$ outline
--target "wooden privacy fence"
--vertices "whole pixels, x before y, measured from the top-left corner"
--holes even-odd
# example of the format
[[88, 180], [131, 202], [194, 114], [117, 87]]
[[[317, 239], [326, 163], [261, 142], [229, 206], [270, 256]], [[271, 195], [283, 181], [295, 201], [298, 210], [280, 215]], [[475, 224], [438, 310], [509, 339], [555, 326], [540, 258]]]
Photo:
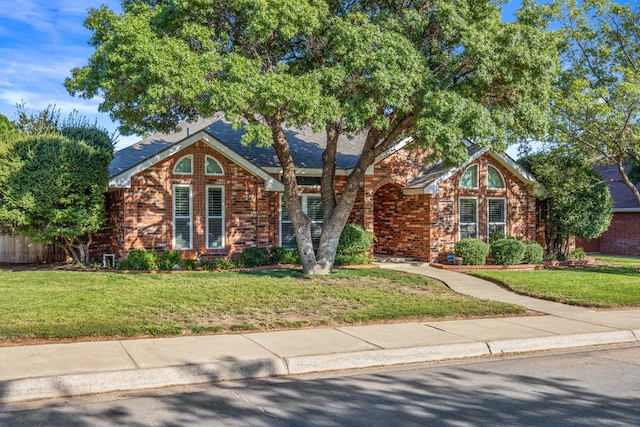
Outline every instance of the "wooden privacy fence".
[[27, 237], [21, 236], [0, 235], [0, 263], [30, 263], [34, 264], [38, 263], [53, 262], [64, 260], [64, 256], [56, 248], [51, 245], [46, 245], [35, 243]]

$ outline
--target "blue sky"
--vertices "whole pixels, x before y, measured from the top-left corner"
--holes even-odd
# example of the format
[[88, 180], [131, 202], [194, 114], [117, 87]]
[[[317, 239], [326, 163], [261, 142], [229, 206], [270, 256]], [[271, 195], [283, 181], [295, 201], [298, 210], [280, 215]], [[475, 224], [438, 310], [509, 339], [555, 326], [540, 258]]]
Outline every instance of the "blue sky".
[[[87, 43], [91, 33], [82, 25], [90, 8], [106, 4], [117, 13], [121, 11], [120, 0], [0, 0], [0, 112], [11, 119], [15, 118], [16, 104], [24, 103], [27, 108], [35, 111], [54, 105], [61, 110], [62, 115], [66, 116], [74, 110], [92, 119], [97, 118], [99, 124], [113, 132], [118, 125], [112, 122], [108, 114], [98, 112], [99, 98], [87, 100], [70, 96], [62, 84], [72, 68], [85, 65], [93, 50]], [[122, 148], [140, 139], [135, 136], [124, 137], [120, 135], [117, 148]], [[507, 19], [520, 0], [515, 0], [505, 6], [505, 18]]]

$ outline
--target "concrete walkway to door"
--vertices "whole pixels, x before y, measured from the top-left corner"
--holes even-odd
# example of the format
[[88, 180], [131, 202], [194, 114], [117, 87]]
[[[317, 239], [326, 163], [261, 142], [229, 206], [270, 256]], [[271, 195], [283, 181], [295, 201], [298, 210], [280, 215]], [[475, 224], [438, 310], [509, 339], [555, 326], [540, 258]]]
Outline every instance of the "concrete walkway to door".
[[532, 310], [547, 314], [564, 317], [571, 317], [576, 314], [593, 313], [594, 310], [586, 308], [538, 299], [517, 294], [488, 281], [458, 272], [431, 267], [427, 263], [413, 262], [382, 262], [379, 267], [423, 275], [441, 281], [453, 290], [459, 293], [479, 298], [487, 299], [520, 305]]

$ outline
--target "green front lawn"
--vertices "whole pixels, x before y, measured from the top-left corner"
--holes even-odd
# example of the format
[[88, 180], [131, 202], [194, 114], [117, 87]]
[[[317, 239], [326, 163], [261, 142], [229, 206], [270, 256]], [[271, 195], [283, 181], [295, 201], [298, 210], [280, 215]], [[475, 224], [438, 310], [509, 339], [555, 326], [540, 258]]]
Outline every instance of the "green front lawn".
[[523, 294], [574, 305], [605, 308], [626, 307], [636, 307], [640, 305], [640, 258], [633, 258], [602, 256], [596, 256], [597, 265], [589, 268], [572, 268], [550, 269], [535, 271], [473, 271], [472, 275], [490, 280], [506, 286], [515, 291]]
[[279, 270], [244, 273], [170, 274], [129, 274], [59, 271], [0, 271], [0, 339], [104, 337], [153, 335], [169, 335], [214, 332], [256, 330], [433, 317], [458, 317], [524, 313], [523, 307], [476, 299], [457, 294], [442, 285], [423, 277], [388, 270], [364, 269], [360, 270], [338, 270], [332, 275], [324, 277], [306, 277], [294, 270]]

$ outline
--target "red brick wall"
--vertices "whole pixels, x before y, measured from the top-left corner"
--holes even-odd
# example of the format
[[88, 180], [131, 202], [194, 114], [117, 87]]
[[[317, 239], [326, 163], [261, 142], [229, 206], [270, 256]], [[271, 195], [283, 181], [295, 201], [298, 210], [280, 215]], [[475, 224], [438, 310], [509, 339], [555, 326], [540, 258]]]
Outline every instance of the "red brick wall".
[[[453, 252], [455, 244], [459, 239], [458, 216], [458, 198], [465, 196], [478, 198], [478, 237], [487, 241], [487, 199], [491, 197], [505, 198], [507, 207], [506, 230], [509, 235], [535, 240], [536, 224], [536, 206], [531, 187], [523, 183], [489, 155], [482, 156], [474, 162], [479, 168], [479, 189], [460, 189], [458, 185], [463, 169], [440, 185], [438, 194], [408, 196], [402, 195], [402, 188], [408, 180], [420, 172], [425, 153], [409, 152], [400, 152], [383, 162], [375, 170], [376, 174], [369, 187], [365, 186], [365, 191], [375, 189], [372, 206], [374, 210], [374, 230], [378, 238], [375, 250], [379, 253], [413, 258], [424, 261], [445, 261], [448, 253]], [[505, 189], [487, 189], [487, 169], [488, 163], [497, 168], [502, 174], [505, 180]], [[401, 164], [406, 165], [403, 174]]]
[[[172, 189], [175, 184], [192, 185], [192, 249], [183, 251], [183, 256], [194, 256], [199, 252], [214, 256], [238, 255], [245, 247], [256, 246], [267, 247], [277, 244], [278, 205], [279, 201], [278, 193], [266, 192], [263, 181], [218, 153], [203, 142], [198, 142], [172, 156], [134, 176], [129, 189], [120, 190], [122, 195], [115, 207], [112, 203], [110, 210], [118, 213], [109, 218], [111, 224], [122, 224], [121, 230], [112, 225], [112, 239], [115, 248], [120, 247], [124, 249], [116, 252], [120, 258], [133, 249], [153, 249], [160, 252], [172, 249], [173, 232], [172, 223], [173, 208]], [[206, 189], [207, 185], [224, 185], [225, 207], [225, 247], [220, 249], [206, 249]], [[188, 155], [193, 155], [193, 175], [173, 174], [175, 163]], [[224, 176], [205, 175], [205, 158], [208, 154], [222, 165]]]
[[640, 212], [628, 212], [624, 213], [614, 213], [611, 224], [609, 228], [600, 238], [600, 249], [601, 253], [606, 254], [633, 256], [640, 256]]
[[403, 187], [425, 169], [425, 157], [429, 154], [428, 150], [418, 149], [411, 150], [401, 150], [388, 157], [375, 165], [373, 176], [368, 175], [363, 194], [364, 212], [363, 216], [365, 227], [373, 231], [378, 239], [374, 248], [375, 253], [418, 259], [429, 259], [429, 247], [430, 235], [428, 225], [429, 217], [429, 195], [405, 196], [402, 191]]
[[90, 250], [90, 259], [98, 262], [102, 262], [102, 256], [106, 253], [114, 253], [118, 259], [124, 256], [123, 250], [124, 244], [123, 227], [124, 223], [123, 200], [124, 190], [119, 189], [109, 191], [105, 196], [105, 208], [106, 218], [104, 226], [98, 232], [93, 234], [93, 241]]
[[[455, 244], [459, 239], [458, 214], [458, 197], [476, 197], [478, 204], [478, 238], [488, 242], [487, 218], [488, 214], [487, 198], [505, 198], [507, 211], [506, 220], [506, 229], [507, 235], [535, 241], [536, 235], [537, 214], [535, 199], [532, 188], [521, 181], [496, 161], [489, 154], [485, 154], [471, 164], [478, 164], [478, 189], [462, 189], [457, 185], [466, 167], [441, 184], [438, 194], [433, 197], [431, 208], [432, 219], [429, 224], [431, 232], [431, 260], [446, 261], [447, 254], [454, 251]], [[505, 181], [505, 189], [487, 189], [487, 176], [488, 164], [500, 171]]]
[[[159, 252], [172, 249], [172, 187], [176, 184], [188, 184], [192, 186], [192, 210], [193, 250], [184, 251], [184, 256], [195, 256], [200, 250], [211, 256], [236, 255], [249, 246], [268, 247], [279, 244], [279, 193], [265, 191], [263, 181], [216, 152], [203, 142], [198, 142], [133, 177], [131, 188], [111, 192], [109, 198], [109, 224], [100, 240], [100, 250], [105, 252], [110, 241], [111, 251], [121, 258], [131, 250], [140, 248], [153, 249]], [[361, 224], [378, 235], [378, 241], [375, 250], [380, 253], [409, 257], [424, 261], [443, 260], [458, 240], [458, 196], [478, 196], [480, 238], [486, 239], [486, 197], [507, 197], [507, 230], [510, 235], [535, 239], [536, 215], [535, 204], [531, 191], [487, 154], [476, 161], [480, 169], [479, 190], [460, 190], [457, 185], [462, 171], [443, 183], [437, 195], [402, 195], [402, 188], [424, 169], [425, 150], [400, 151], [375, 165], [373, 174], [365, 177], [364, 188], [358, 195], [349, 221]], [[222, 185], [225, 189], [225, 247], [221, 249], [206, 249], [206, 185]], [[486, 190], [486, 170], [489, 163], [501, 170], [506, 182], [506, 189]], [[187, 155], [193, 155], [193, 175], [172, 174], [176, 162]], [[205, 155], [213, 156], [221, 165], [225, 176], [208, 176], [204, 174]], [[346, 177], [338, 176], [336, 180], [336, 193], [340, 193], [344, 187]], [[319, 193], [319, 189], [303, 189], [304, 192]]]

